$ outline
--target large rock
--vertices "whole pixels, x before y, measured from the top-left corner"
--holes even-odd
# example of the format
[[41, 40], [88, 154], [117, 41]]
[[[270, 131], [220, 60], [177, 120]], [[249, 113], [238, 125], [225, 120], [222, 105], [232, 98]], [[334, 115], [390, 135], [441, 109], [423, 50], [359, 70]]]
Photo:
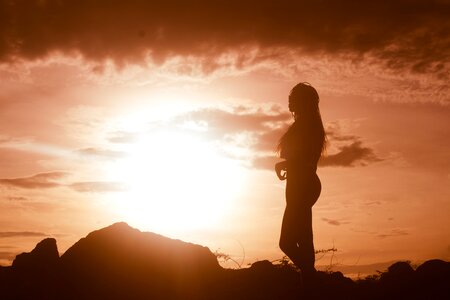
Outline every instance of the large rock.
[[46, 238], [37, 244], [35, 248], [29, 253], [24, 253], [17, 255], [12, 264], [13, 268], [26, 269], [34, 270], [53, 269], [58, 262], [59, 258], [59, 254], [57, 249], [56, 240], [53, 238]]
[[135, 299], [146, 298], [170, 299], [179, 298], [183, 295], [189, 297], [202, 297], [208, 293], [210, 284], [219, 274], [222, 270], [215, 256], [208, 248], [164, 237], [155, 233], [144, 232], [131, 228], [125, 223], [117, 223], [108, 227], [91, 233], [68, 249], [61, 258], [61, 269], [73, 291], [72, 299], [128, 299], [132, 294]]
[[380, 297], [383, 299], [401, 299], [411, 291], [414, 286], [413, 282], [415, 273], [413, 269], [408, 261], [401, 261], [393, 264], [389, 267], [387, 272], [381, 274], [380, 280], [380, 284], [382, 292]]
[[417, 276], [420, 280], [427, 281], [436, 281], [442, 278], [450, 278], [450, 263], [442, 260], [436, 259], [432, 259], [434, 260], [429, 260], [425, 262], [416, 269]]
[[297, 299], [301, 296], [300, 277], [298, 273], [293, 268], [289, 267], [275, 266], [270, 261], [265, 260], [253, 263], [250, 268], [246, 268], [235, 270], [226, 270], [225, 275], [221, 280], [221, 285], [216, 287], [216, 296], [214, 299], [226, 300], [231, 299], [235, 300], [264, 299]]
[[425, 262], [416, 269], [415, 274], [415, 281], [414, 285], [417, 291], [417, 295], [422, 299], [450, 299], [450, 262], [442, 261], [444, 260], [435, 259], [433, 260], [429, 260]]
[[4, 270], [3, 274], [0, 278], [0, 299], [58, 299], [57, 289], [60, 285], [58, 274], [58, 270], [59, 256], [56, 244], [56, 240], [52, 238], [47, 238], [38, 243], [34, 249], [29, 253], [24, 253], [17, 255], [13, 262], [12, 266]]
[[397, 262], [393, 264], [388, 268], [388, 272], [381, 274], [380, 283], [390, 286], [395, 286], [402, 285], [410, 283], [413, 278], [414, 274], [414, 270], [411, 266], [409, 262], [404, 261], [402, 262]]

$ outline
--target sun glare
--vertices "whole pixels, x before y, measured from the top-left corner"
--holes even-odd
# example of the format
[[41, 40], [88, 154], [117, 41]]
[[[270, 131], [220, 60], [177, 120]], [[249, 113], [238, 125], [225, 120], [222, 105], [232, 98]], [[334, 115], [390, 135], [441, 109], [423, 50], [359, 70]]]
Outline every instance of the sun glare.
[[232, 203], [239, 193], [243, 178], [243, 174], [238, 163], [220, 154], [215, 145], [193, 134], [172, 130], [165, 130], [142, 136], [137, 142], [129, 146], [127, 157], [114, 165], [111, 175], [128, 187], [126, 192], [116, 201], [119, 214], [128, 222], [143, 229], [166, 233], [170, 233], [209, 227], [219, 223], [222, 217], [232, 209]]

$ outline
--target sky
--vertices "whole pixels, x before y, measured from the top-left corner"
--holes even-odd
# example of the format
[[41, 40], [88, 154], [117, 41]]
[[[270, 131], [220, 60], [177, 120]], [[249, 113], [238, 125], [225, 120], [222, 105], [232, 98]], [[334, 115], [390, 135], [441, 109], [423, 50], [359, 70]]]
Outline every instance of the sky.
[[[332, 264], [362, 265], [397, 260], [422, 261], [433, 258], [450, 260], [450, 84], [450, 0], [370, 1], [152, 1], [24, 1], [0, 0], [0, 265], [9, 265], [17, 253], [31, 250], [37, 242], [47, 237], [56, 237], [60, 253], [91, 231], [123, 220], [133, 227], [208, 246], [212, 251], [229, 254], [241, 267], [260, 259], [276, 260], [284, 256], [277, 246], [284, 204], [284, 183], [278, 180], [273, 170], [278, 139], [294, 120], [286, 108], [289, 91], [298, 82], [310, 82], [320, 95], [320, 109], [328, 137], [327, 154], [320, 162], [318, 174], [322, 182], [322, 194], [313, 209], [315, 249], [336, 248]], [[330, 264], [330, 256], [319, 257], [318, 264]]]

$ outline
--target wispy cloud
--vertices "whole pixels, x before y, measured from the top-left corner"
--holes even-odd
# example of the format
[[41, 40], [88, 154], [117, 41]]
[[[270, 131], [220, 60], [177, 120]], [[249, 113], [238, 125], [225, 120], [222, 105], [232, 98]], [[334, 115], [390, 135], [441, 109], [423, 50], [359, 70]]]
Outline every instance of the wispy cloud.
[[120, 131], [116, 131], [109, 133], [109, 135], [107, 138], [108, 141], [112, 143], [123, 144], [132, 143], [136, 141], [138, 134], [134, 132]]
[[21, 196], [8, 196], [4, 198], [10, 201], [17, 201], [22, 202], [20, 201], [25, 201], [29, 200], [29, 198]]
[[64, 177], [69, 174], [66, 172], [55, 171], [53, 172], [40, 173], [29, 177], [16, 178], [8, 179], [0, 179], [0, 185], [2, 185], [27, 189], [35, 189], [50, 188], [54, 188], [62, 185], [56, 181]]
[[[28, 177], [5, 179], [0, 179], [0, 185], [16, 188], [29, 189], [42, 189], [62, 187], [66, 187], [78, 192], [94, 192], [98, 193], [109, 192], [117, 192], [126, 190], [126, 185], [120, 182], [98, 181], [89, 181], [81, 182], [65, 183], [57, 181], [65, 177], [70, 173], [56, 171], [54, 172], [41, 173]], [[26, 200], [26, 198], [20, 197], [10, 197], [9, 200], [16, 201], [21, 201]]]
[[[202, 109], [182, 115], [176, 118], [176, 122], [195, 122], [207, 128], [206, 134], [209, 138], [221, 140], [226, 143], [232, 143], [244, 136], [246, 141], [240, 143], [253, 152], [253, 156], [245, 160], [250, 159], [252, 167], [262, 169], [273, 169], [274, 164], [277, 160], [275, 152], [279, 139], [286, 130], [293, 117], [278, 106], [274, 106], [267, 109], [242, 107], [233, 107], [228, 110], [220, 109]], [[331, 144], [338, 143], [337, 151], [326, 156], [319, 162], [320, 166], [340, 166], [344, 167], [363, 166], [384, 160], [377, 156], [372, 148], [364, 145], [360, 137], [348, 134], [342, 134], [342, 128], [333, 123], [333, 126], [329, 126], [327, 130], [328, 139]]]
[[230, 134], [239, 133], [245, 131], [257, 133], [263, 133], [270, 129], [284, 125], [292, 116], [287, 112], [282, 112], [280, 107], [277, 105], [265, 109], [261, 108], [255, 108], [244, 106], [235, 106], [227, 109], [211, 108], [207, 108], [201, 109], [184, 114], [175, 119], [178, 122], [186, 122], [190, 121], [198, 123], [207, 127], [209, 133], [216, 136], [222, 136], [226, 134]]
[[17, 254], [16, 252], [0, 251], [0, 260], [12, 261], [16, 256]]
[[349, 222], [345, 221], [340, 221], [335, 219], [323, 218], [322, 219], [322, 220], [331, 225], [338, 226], [345, 224], [349, 224]]
[[389, 232], [376, 234], [376, 238], [377, 237], [381, 239], [392, 237], [402, 236], [409, 235], [409, 233], [407, 230], [401, 229], [393, 229]]
[[0, 232], [0, 238], [22, 237], [45, 237], [50, 235], [41, 232], [23, 231], [12, 231], [10, 232], [6, 231], [8, 232]]
[[114, 192], [118, 192], [123, 191], [127, 189], [126, 185], [124, 183], [116, 182], [109, 182], [93, 181], [91, 182], [78, 182], [68, 185], [70, 188], [78, 192], [91, 192], [95, 193]]
[[127, 155], [125, 152], [106, 149], [89, 147], [90, 148], [85, 148], [77, 150], [76, 153], [80, 154], [83, 157], [91, 158], [96, 159], [119, 159], [124, 157]]

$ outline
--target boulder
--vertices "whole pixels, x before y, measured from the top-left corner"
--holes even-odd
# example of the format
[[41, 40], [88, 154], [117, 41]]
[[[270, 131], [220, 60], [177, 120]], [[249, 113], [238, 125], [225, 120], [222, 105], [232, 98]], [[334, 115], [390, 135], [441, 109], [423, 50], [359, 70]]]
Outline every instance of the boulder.
[[181, 298], [180, 294], [192, 299], [207, 294], [209, 290], [209, 283], [216, 278], [222, 270], [214, 254], [206, 247], [171, 239], [154, 233], [140, 231], [129, 226], [125, 223], [117, 223], [107, 227], [93, 232], [76, 243], [61, 256], [61, 269], [71, 290], [77, 291], [73, 295], [73, 299], [128, 299], [132, 293], [137, 299], [144, 298], [168, 299]]
[[58, 262], [59, 258], [59, 254], [57, 248], [56, 240], [53, 238], [46, 238], [37, 244], [35, 248], [31, 252], [27, 253], [23, 253], [16, 256], [14, 260], [12, 265], [14, 269], [25, 269], [36, 270], [51, 269], [55, 267]]
[[417, 291], [417, 295], [423, 299], [450, 299], [450, 263], [442, 260], [437, 259], [433, 259], [425, 262], [416, 269], [415, 273], [415, 279], [414, 286]]

